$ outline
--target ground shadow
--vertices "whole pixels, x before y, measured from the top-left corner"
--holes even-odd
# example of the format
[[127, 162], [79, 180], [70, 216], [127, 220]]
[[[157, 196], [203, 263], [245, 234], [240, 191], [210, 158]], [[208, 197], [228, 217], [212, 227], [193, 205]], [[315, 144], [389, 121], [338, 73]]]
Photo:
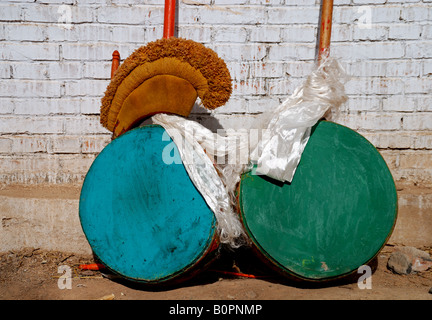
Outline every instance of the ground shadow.
[[[246, 279], [250, 278], [268, 282], [273, 284], [277, 284], [294, 287], [301, 289], [314, 289], [346, 285], [357, 283], [361, 274], [355, 272], [333, 279], [328, 279], [317, 281], [313, 281], [294, 277], [278, 271], [266, 261], [257, 255], [251, 247], [245, 246], [234, 250], [222, 245], [217, 255], [212, 261], [190, 273], [185, 273], [184, 277], [180, 277], [180, 281], [155, 284], [144, 283], [127, 279], [107, 270], [102, 270], [102, 275], [112, 281], [132, 289], [144, 291], [156, 292], [169, 291], [177, 289], [211, 284], [224, 279]], [[368, 264], [371, 268], [373, 274], [376, 271], [378, 264], [377, 258], [373, 258]]]

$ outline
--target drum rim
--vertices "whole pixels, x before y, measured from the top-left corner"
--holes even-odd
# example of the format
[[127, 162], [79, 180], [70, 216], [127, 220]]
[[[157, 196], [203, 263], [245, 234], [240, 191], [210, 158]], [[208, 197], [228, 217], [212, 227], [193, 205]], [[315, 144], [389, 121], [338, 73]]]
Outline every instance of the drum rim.
[[[275, 259], [261, 246], [259, 242], [253, 234], [248, 225], [243, 206], [244, 204], [242, 198], [242, 183], [245, 176], [253, 170], [253, 168], [242, 173], [240, 181], [237, 186], [237, 200], [239, 216], [246, 232], [250, 238], [254, 251], [277, 272], [290, 278], [304, 280], [310, 282], [328, 282], [344, 278], [353, 274], [358, 270], [357, 268], [339, 275], [318, 278], [308, 277], [291, 270], [284, 266]], [[394, 186], [393, 191], [395, 195], [394, 217], [392, 225], [387, 236], [380, 247], [372, 257], [363, 263], [363, 265], [368, 265], [374, 260], [385, 246], [392, 235], [394, 231], [398, 217], [398, 198], [397, 191], [392, 174], [385, 160], [382, 155], [370, 141], [355, 131], [348, 127], [331, 121], [320, 120], [312, 130], [321, 123], [330, 123], [328, 124], [339, 126], [351, 131], [360, 138], [365, 140], [372, 147], [371, 150], [375, 149], [377, 156], [381, 158], [389, 173]]]

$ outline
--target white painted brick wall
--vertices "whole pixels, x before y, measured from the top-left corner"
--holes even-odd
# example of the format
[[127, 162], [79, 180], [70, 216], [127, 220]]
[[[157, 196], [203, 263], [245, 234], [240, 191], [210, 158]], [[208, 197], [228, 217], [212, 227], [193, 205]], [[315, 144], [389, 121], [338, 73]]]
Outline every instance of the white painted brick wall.
[[[0, 7], [0, 177], [2, 183], [81, 182], [94, 158], [110, 140], [110, 133], [99, 124], [99, 103], [109, 81], [112, 51], [118, 50], [123, 60], [138, 47], [162, 37], [164, 0], [1, 0]], [[332, 39], [332, 55], [338, 58], [351, 77], [345, 87], [350, 99], [342, 108], [338, 121], [361, 133], [377, 146], [387, 161], [398, 183], [432, 186], [432, 6], [432, 0], [335, 0]], [[320, 0], [178, 0], [177, 35], [202, 43], [216, 51], [227, 63], [233, 79], [233, 95], [226, 105], [211, 112], [195, 106], [190, 117], [213, 129], [252, 126], [260, 113], [274, 109], [300, 85], [311, 71], [314, 65]]]

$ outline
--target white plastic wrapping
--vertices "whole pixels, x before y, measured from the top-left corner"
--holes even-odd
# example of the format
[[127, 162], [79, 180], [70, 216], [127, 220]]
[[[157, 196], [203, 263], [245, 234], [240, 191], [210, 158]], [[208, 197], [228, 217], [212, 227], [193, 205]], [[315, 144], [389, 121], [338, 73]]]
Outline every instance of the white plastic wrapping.
[[[246, 239], [243, 227], [235, 210], [230, 192], [216, 169], [216, 164], [211, 160], [220, 157], [225, 156], [236, 147], [235, 140], [233, 137], [222, 137], [212, 132], [198, 123], [175, 115], [157, 114], [152, 117], [153, 123], [161, 125], [165, 129], [176, 145], [183, 163], [192, 181], [216, 216], [218, 230], [221, 243], [229, 244], [232, 247], [238, 247], [245, 243]], [[236, 172], [234, 177], [240, 177], [240, 172]]]
[[267, 127], [269, 131], [265, 138], [261, 140], [251, 155], [251, 160], [257, 164], [256, 172], [284, 182], [291, 182], [297, 167], [300, 161], [301, 155], [310, 137], [311, 129], [328, 111], [335, 112], [339, 109], [340, 105], [347, 100], [341, 80], [346, 76], [339, 63], [331, 58], [327, 58], [307, 79], [303, 85], [295, 90], [294, 94], [263, 118], [270, 118]]

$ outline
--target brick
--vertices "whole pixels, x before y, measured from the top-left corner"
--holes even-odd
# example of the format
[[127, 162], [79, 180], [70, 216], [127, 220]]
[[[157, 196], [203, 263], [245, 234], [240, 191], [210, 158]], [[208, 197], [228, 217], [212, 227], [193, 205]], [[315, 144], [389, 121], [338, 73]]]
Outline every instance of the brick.
[[379, 40], [385, 40], [388, 38], [389, 28], [390, 27], [377, 25], [370, 29], [364, 28], [354, 28], [353, 39], [356, 40], [372, 40], [370, 41]]
[[345, 125], [354, 130], [399, 130], [401, 127], [401, 117], [397, 114], [385, 114], [370, 112], [366, 113], [342, 115], [339, 117], [340, 123]]
[[302, 79], [292, 78], [290, 79], [282, 78], [280, 79], [269, 79], [268, 82], [268, 91], [270, 95], [289, 95], [293, 93], [295, 89], [302, 85], [304, 81]]
[[14, 79], [50, 79], [54, 80], [65, 79], [76, 79], [82, 77], [82, 64], [78, 62], [65, 62], [60, 62], [18, 62], [13, 64], [12, 67]]
[[19, 115], [49, 115], [72, 114], [76, 114], [80, 112], [81, 103], [80, 99], [56, 98], [52, 98], [30, 99], [21, 98], [19, 99], [15, 99], [11, 102], [14, 107], [14, 114]]
[[12, 24], [12, 23], [4, 26], [5, 40], [22, 41], [45, 41], [45, 36], [43, 30], [43, 26], [36, 24], [24, 23]]
[[281, 34], [280, 28], [278, 27], [266, 26], [261, 26], [253, 28], [252, 27], [250, 34], [250, 38], [249, 38], [251, 42], [264, 42], [262, 43], [271, 42], [280, 42], [281, 38], [280, 34]]
[[11, 77], [11, 73], [12, 65], [11, 67], [10, 63], [1, 63], [0, 61], [0, 79], [7, 79]]
[[62, 28], [57, 25], [49, 25], [45, 27], [45, 33], [48, 40], [55, 41], [62, 41], [99, 42], [105, 41], [108, 42], [115, 42], [122, 41], [127, 42], [142, 43], [144, 40], [144, 27], [131, 25], [127, 26], [116, 26], [114, 27], [109, 25], [97, 23], [85, 24], [80, 24], [72, 25], [71, 28]]
[[284, 7], [268, 8], [267, 12], [268, 16], [267, 24], [273, 24], [312, 24], [316, 25], [319, 19], [319, 10], [318, 5], [312, 8], [308, 7]]
[[423, 21], [428, 19], [428, 11], [429, 7], [426, 3], [426, 5], [414, 5], [406, 6], [401, 9], [401, 18], [406, 21]]
[[54, 153], [80, 153], [81, 151], [81, 144], [79, 140], [77, 137], [71, 136], [57, 136], [59, 137], [55, 137], [51, 138], [51, 152]]
[[48, 144], [47, 137], [43, 135], [33, 135], [29, 136], [12, 136], [11, 139], [13, 143], [11, 153], [35, 153], [39, 152], [46, 153]]
[[315, 60], [315, 45], [309, 44], [282, 44], [280, 45], [271, 45], [269, 51], [268, 58], [272, 61], [307, 60]]
[[424, 77], [422, 78], [412, 78], [405, 81], [405, 93], [432, 93], [432, 78], [428, 78]]
[[386, 111], [410, 112], [417, 111], [421, 111], [420, 106], [423, 103], [430, 103], [432, 102], [431, 98], [427, 97], [426, 98], [414, 96], [397, 95], [393, 95], [383, 99], [383, 110]]
[[48, 70], [47, 64], [42, 62], [18, 62], [11, 65], [13, 72], [14, 79], [49, 79]]
[[281, 62], [252, 62], [250, 65], [250, 77], [253, 78], [276, 78], [281, 77], [285, 75], [284, 70], [284, 64]]
[[[235, 93], [234, 92], [233, 98], [229, 99], [229, 101], [223, 106], [216, 109], [211, 112], [213, 114], [227, 114], [244, 113], [247, 111], [246, 108], [246, 101], [243, 99], [239, 99], [235, 97]], [[207, 113], [204, 108], [200, 108], [200, 109], [205, 112], [199, 112], [202, 113]]]
[[[352, 41], [353, 39], [353, 29], [355, 29], [352, 25], [342, 24], [333, 24], [332, 27], [331, 41], [334, 42], [341, 42]], [[314, 35], [314, 38], [316, 38], [316, 35]]]
[[247, 0], [214, 0], [214, 5], [232, 5], [245, 4], [249, 1]]
[[428, 58], [432, 56], [432, 41], [427, 41], [429, 42], [424, 41], [426, 42], [422, 42], [408, 43], [406, 45], [406, 57], [409, 58]]
[[152, 26], [146, 27], [144, 31], [145, 35], [145, 42], [149, 42], [157, 40], [163, 37], [163, 27], [162, 25], [160, 26]]
[[65, 118], [65, 133], [69, 135], [95, 134], [107, 134], [109, 131], [103, 127], [100, 123], [99, 117], [95, 116], [80, 116], [82, 117]]
[[14, 61], [25, 60], [59, 60], [59, 45], [51, 43], [37, 43], [29, 42], [11, 43], [4, 42], [0, 44], [0, 56], [2, 60], [10, 60]]
[[404, 83], [402, 80], [395, 78], [353, 78], [345, 84], [345, 90], [347, 94], [393, 94], [402, 92], [404, 88]]
[[64, 119], [56, 117], [50, 117], [52, 118], [44, 117], [26, 117], [22, 116], [20, 117], [0, 117], [0, 132], [5, 133], [24, 134], [28, 133], [31, 134], [35, 133], [36, 134], [60, 134], [64, 132], [63, 124], [64, 126]]
[[[202, 18], [198, 15], [200, 10], [195, 6], [184, 6], [180, 11], [179, 9], [178, 18], [178, 23], [179, 25], [188, 24], [195, 23], [193, 24], [199, 23], [197, 24], [205, 23], [207, 22], [200, 19]], [[163, 20], [159, 20], [161, 21], [161, 26]]]
[[[111, 62], [109, 61], [105, 61], [97, 62], [91, 61], [93, 62], [84, 62], [82, 65], [82, 76], [83, 78], [92, 79], [97, 79], [106, 80], [110, 79], [111, 69]], [[79, 78], [81, 77], [77, 77], [75, 78]]]
[[237, 81], [233, 81], [233, 95], [256, 95], [265, 94], [266, 92], [266, 84], [264, 79], [259, 79], [261, 78], [255, 79], [251, 78], [249, 79]]
[[432, 149], [432, 132], [431, 131], [427, 132], [416, 132], [410, 133], [414, 140], [414, 143], [409, 147], [411, 147], [415, 149]]
[[0, 96], [0, 114], [12, 114], [14, 110], [14, 107], [13, 102], [16, 100], [14, 99], [9, 97], [5, 98], [1, 98]]
[[353, 3], [356, 4], [382, 4], [386, 3], [387, 0], [353, 0]]
[[403, 116], [403, 129], [406, 130], [432, 130], [432, 113], [418, 113], [416, 114], [407, 114]]
[[272, 97], [261, 97], [257, 98], [249, 98], [247, 101], [247, 112], [253, 114], [253, 113], [257, 113], [268, 112], [275, 109], [276, 108], [280, 105], [280, 103], [279, 99]]
[[386, 76], [387, 71], [388, 67], [388, 61], [357, 61], [351, 62], [346, 65], [346, 72], [351, 75], [358, 77], [378, 77], [376, 76], [382, 77]]
[[101, 152], [105, 146], [109, 144], [111, 141], [111, 137], [107, 135], [108, 136], [85, 136], [81, 138], [81, 152], [84, 153], [90, 153], [97, 154]]
[[49, 5], [41, 5], [37, 3], [33, 5], [27, 5], [24, 9], [23, 21], [38, 22], [58, 23], [59, 27], [64, 26], [65, 22], [67, 23], [70, 18], [70, 24], [88, 22], [93, 22], [93, 8], [89, 7], [82, 6], [62, 5], [53, 4]]
[[393, 23], [389, 29], [389, 34], [388, 38], [391, 39], [402, 40], [406, 39], [407, 40], [415, 40], [419, 39], [422, 33], [422, 26], [421, 26], [417, 24], [413, 24], [409, 23], [411, 24], [402, 24], [398, 25]]
[[348, 74], [355, 76], [362, 77], [389, 77], [420, 76], [420, 71], [421, 65], [417, 61], [405, 60], [392, 60], [391, 62], [385, 61], [357, 61], [347, 64], [346, 70]]
[[247, 36], [247, 32], [245, 27], [234, 26], [226, 27], [222, 26], [220, 27], [214, 28], [214, 33], [213, 38], [215, 42], [237, 42], [242, 43], [246, 42]]
[[62, 170], [61, 171], [65, 173], [72, 173], [85, 175], [88, 171], [95, 158], [95, 155], [88, 154], [84, 155], [66, 155], [59, 158], [59, 164]]
[[254, 44], [245, 44], [241, 45], [233, 44], [217, 44], [214, 46], [214, 50], [223, 60], [228, 61], [261, 60], [266, 54], [266, 49], [264, 45]]
[[112, 54], [115, 50], [119, 51], [121, 57], [128, 57], [131, 53], [137, 49], [136, 45], [119, 43], [120, 44], [109, 43], [105, 43], [65, 43], [61, 45], [62, 49], [62, 55], [64, 59], [69, 60], [76, 60], [83, 61], [81, 60], [93, 61], [112, 61]]
[[100, 111], [101, 101], [100, 97], [83, 97], [79, 99], [79, 103], [81, 112], [81, 114], [88, 115], [100, 115]]
[[333, 12], [333, 19], [334, 23], [339, 24], [354, 24], [355, 27], [359, 27], [360, 22], [368, 22], [369, 17], [372, 24], [381, 23], [394, 23], [394, 21], [399, 21], [401, 14], [401, 7], [398, 5], [384, 5], [362, 6], [356, 6], [335, 6]]
[[230, 72], [231, 78], [235, 80], [245, 80], [249, 78], [250, 78], [250, 64], [252, 63], [246, 62], [237, 62], [231, 61], [233, 62], [229, 62], [227, 66]]
[[[165, 0], [144, 0], [139, 2], [141, 3], [139, 4], [148, 5], [164, 5], [165, 1], [164, 3]], [[125, 4], [136, 5], [137, 1], [135, 0], [111, 0], [111, 2], [115, 5], [123, 5]], [[199, 0], [195, 1], [195, 0], [192, 2], [201, 3], [210, 2], [210, 0]], [[105, 0], [84, 0], [87, 1], [107, 1]], [[187, 3], [187, 0], [183, 0], [182, 3]], [[83, 0], [79, 0], [81, 1]]]
[[381, 107], [381, 100], [378, 98], [374, 96], [359, 96], [355, 97], [349, 97], [348, 101], [346, 103], [346, 107], [342, 105], [342, 108], [345, 108], [351, 111], [380, 111]]
[[285, 72], [288, 76], [297, 77], [305, 77], [309, 76], [314, 69], [315, 67], [315, 62], [309, 61], [299, 61], [301, 62], [293, 61], [287, 61], [283, 63], [285, 67]]
[[289, 27], [285, 27], [281, 29], [281, 41], [290, 43], [295, 42], [312, 42], [316, 41], [316, 28], [312, 26], [300, 26], [302, 27], [295, 26], [291, 26]]
[[2, 3], [1, 5], [0, 3], [0, 21], [4, 22], [9, 21], [21, 21], [23, 16], [23, 9], [21, 5], [19, 4]]
[[[249, 3], [251, 5], [268, 5], [266, 6], [278, 5], [283, 4], [283, 0], [250, 0]], [[289, 5], [288, 3], [287, 5]]]
[[105, 80], [94, 80], [80, 79], [82, 80], [65, 81], [65, 95], [74, 97], [79, 96], [85, 97], [96, 96], [102, 96], [106, 90], [109, 81]]
[[200, 21], [208, 24], [215, 25], [221, 24], [240, 25], [248, 25], [260, 23], [265, 23], [265, 11], [260, 8], [244, 5], [232, 6], [225, 5], [227, 6], [207, 6], [201, 7], [197, 13]]
[[7, 138], [0, 138], [0, 153], [6, 153], [4, 154], [11, 153], [12, 147], [12, 143], [13, 143], [11, 139]]
[[432, 75], [432, 59], [428, 59], [423, 61], [423, 73], [422, 71], [423, 76], [428, 76]]
[[342, 57], [345, 59], [350, 60], [363, 59], [361, 60], [388, 59], [392, 59], [403, 58], [405, 50], [403, 43], [385, 42], [372, 42], [368, 43], [364, 43], [356, 43], [352, 44], [342, 43], [336, 43], [332, 45], [331, 50], [333, 56], [338, 57]]
[[[133, 6], [115, 6], [101, 7], [96, 10], [97, 17], [97, 21], [102, 23], [119, 24], [129, 25], [130, 24], [135, 25], [146, 26], [153, 25], [156, 23], [160, 23], [164, 18], [164, 9], [161, 7], [147, 6], [135, 5]], [[141, 14], [137, 14], [138, 11]]]
[[[387, 0], [387, 3], [414, 3], [419, 2], [422, 0]], [[428, 0], [424, 1], [424, 2], [428, 2], [426, 1]]]
[[428, 150], [428, 151], [415, 151], [408, 152], [410, 151], [402, 152], [400, 155], [400, 167], [404, 168], [425, 169], [430, 169], [432, 161], [432, 151]]
[[422, 35], [424, 38], [425, 39], [432, 39], [432, 25], [425, 25], [424, 27], [423, 25], [423, 30]]
[[399, 167], [399, 154], [396, 152], [389, 150], [381, 150], [379, 151], [390, 170], [393, 171]]
[[[178, 36], [182, 38], [191, 39], [197, 42], [202, 43], [208, 43], [212, 41], [212, 27], [202, 26], [179, 26], [178, 31]], [[227, 32], [231, 31], [233, 33], [237, 33], [228, 28]], [[218, 40], [214, 39], [216, 40], [214, 41], [220, 41]], [[241, 39], [241, 36], [238, 37]], [[219, 28], [215, 29], [218, 30]], [[240, 30], [235, 30], [238, 31]]]
[[44, 178], [40, 180], [35, 178], [31, 176], [42, 172], [46, 173], [57, 171], [59, 167], [58, 158], [50, 158], [45, 155], [41, 154], [35, 154], [30, 157], [5, 156], [1, 158], [0, 165], [0, 171], [4, 174], [9, 174], [9, 178], [12, 178], [12, 182], [25, 182], [27, 183], [32, 181], [43, 182]]
[[418, 61], [410, 60], [405, 60], [397, 61], [399, 60], [394, 60], [390, 62], [389, 62], [387, 66], [387, 69], [386, 76], [391, 77], [411, 77], [420, 76], [420, 73], [421, 65]]
[[[210, 5], [212, 1], [213, 0], [182, 0], [182, 4], [189, 5], [195, 5], [193, 6], [200, 5]], [[164, 4], [164, 0], [159, 0], [160, 2], [160, 4]], [[157, 3], [157, 0], [156, 1]]]
[[9, 79], [5, 80], [0, 80], [0, 96], [5, 97], [60, 97], [61, 87], [61, 83], [57, 81], [47, 80], [22, 80]]
[[410, 148], [414, 142], [414, 138], [411, 133], [406, 133], [401, 131], [397, 133], [399, 134], [394, 134], [394, 132], [361, 132], [361, 134], [371, 142], [376, 148], [387, 149], [393, 149]]
[[[47, 4], [66, 4], [70, 5], [75, 4], [73, 3], [77, 1], [75, 0], [38, 0], [38, 3]], [[82, 4], [82, 2], [84, 1], [80, 0], [80, 4]]]

